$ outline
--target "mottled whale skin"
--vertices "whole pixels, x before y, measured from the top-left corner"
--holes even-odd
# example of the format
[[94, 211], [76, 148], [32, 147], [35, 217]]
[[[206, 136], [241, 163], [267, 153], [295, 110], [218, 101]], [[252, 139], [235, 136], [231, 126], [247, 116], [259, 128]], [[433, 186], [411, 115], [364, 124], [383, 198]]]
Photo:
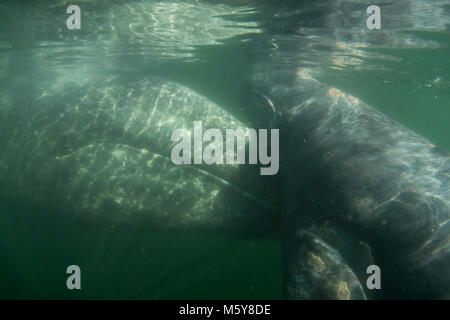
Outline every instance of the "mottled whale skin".
[[37, 90], [37, 94], [31, 105], [20, 112], [14, 111], [4, 118], [2, 126], [10, 128], [7, 139], [2, 140], [1, 181], [7, 191], [38, 203], [42, 203], [58, 211], [108, 223], [143, 223], [159, 228], [200, 230], [241, 234], [266, 234], [275, 222], [267, 201], [261, 201], [259, 197], [260, 176], [255, 166], [235, 165], [176, 165], [171, 161], [172, 132], [181, 127], [193, 134], [194, 121], [201, 119], [203, 128], [218, 128], [223, 129], [246, 128], [243, 124], [206, 98], [179, 84], [160, 78], [137, 79], [116, 77], [109, 77], [83, 85], [69, 84]]
[[[315, 76], [334, 59], [352, 48], [352, 44], [407, 47], [409, 42], [418, 46], [426, 45], [418, 39], [408, 39], [396, 31], [414, 27], [420, 18], [413, 19], [407, 14], [425, 9], [426, 5], [418, 1], [412, 1], [402, 8], [392, 4], [383, 13], [384, 30], [376, 34], [365, 30], [365, 15], [358, 14], [364, 7], [362, 2], [326, 2], [304, 2], [278, 1], [279, 7], [273, 7], [266, 31], [259, 40], [249, 45], [249, 53], [253, 66], [248, 82], [248, 91], [253, 97], [256, 91], [260, 96], [252, 108], [276, 109], [276, 126], [281, 128], [280, 173], [283, 184], [282, 196], [284, 201], [282, 224], [283, 265], [286, 297], [294, 299], [432, 298], [448, 298], [450, 290], [450, 165], [448, 153], [353, 96], [318, 81]], [[382, 290], [366, 290], [366, 268], [372, 264], [380, 265], [382, 275]], [[270, 125], [274, 118], [268, 117], [266, 124]]]
[[[383, 273], [384, 292], [389, 297], [442, 297], [447, 294], [449, 282], [448, 266], [449, 262], [449, 185], [450, 169], [449, 154], [435, 147], [430, 142], [384, 116], [357, 99], [338, 90], [309, 80], [298, 84], [301, 89], [297, 97], [302, 97], [301, 103], [286, 111], [282, 127], [290, 133], [284, 142], [289, 148], [284, 155], [286, 177], [296, 176], [294, 179], [284, 179], [285, 217], [285, 234], [296, 234], [299, 227], [326, 221], [331, 224], [336, 224], [346, 232], [353, 232], [361, 240], [369, 243], [375, 257], [374, 264], [379, 264]], [[290, 245], [286, 245], [287, 253], [294, 249]], [[394, 292], [400, 288], [406, 292]], [[293, 143], [299, 146], [292, 150]], [[291, 241], [288, 235], [286, 241]]]

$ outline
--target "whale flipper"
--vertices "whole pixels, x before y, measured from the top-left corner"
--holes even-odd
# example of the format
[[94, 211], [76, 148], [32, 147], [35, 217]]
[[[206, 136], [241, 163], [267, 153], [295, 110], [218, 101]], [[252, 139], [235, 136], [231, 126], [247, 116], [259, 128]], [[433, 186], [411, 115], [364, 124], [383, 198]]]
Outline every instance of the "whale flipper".
[[359, 300], [366, 299], [365, 293], [360, 281], [351, 268], [345, 261], [339, 252], [314, 233], [308, 230], [300, 230], [296, 232], [294, 236], [286, 237], [283, 242], [284, 249], [283, 260], [285, 291], [285, 296], [289, 299], [310, 299]]

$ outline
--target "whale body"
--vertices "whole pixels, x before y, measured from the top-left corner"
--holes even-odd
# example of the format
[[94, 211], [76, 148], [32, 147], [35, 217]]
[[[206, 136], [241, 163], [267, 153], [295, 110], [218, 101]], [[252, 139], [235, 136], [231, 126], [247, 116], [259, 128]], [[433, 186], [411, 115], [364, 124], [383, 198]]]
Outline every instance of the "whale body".
[[[364, 29], [365, 15], [358, 15], [363, 2], [305, 2], [297, 5], [289, 1], [281, 1], [271, 11], [267, 30], [260, 40], [249, 47], [252, 65], [247, 87], [254, 92], [260, 92], [276, 110], [277, 126], [281, 128], [284, 137], [280, 151], [282, 158], [283, 204], [282, 239], [284, 260], [285, 294], [291, 298], [361, 298], [365, 295], [375, 298], [447, 298], [450, 286], [449, 264], [450, 214], [450, 165], [448, 153], [355, 97], [318, 81], [323, 66], [333, 64], [341, 57], [365, 46], [379, 46], [420, 47], [430, 45], [419, 39], [409, 38], [399, 32], [425, 22], [410, 13], [426, 9], [427, 5], [419, 1], [409, 1], [406, 7], [386, 3], [383, 12], [384, 28], [377, 34]], [[373, 264], [379, 265], [384, 279], [382, 294], [367, 289], [365, 281], [367, 277], [366, 268]], [[432, 16], [425, 19], [431, 28], [443, 28], [446, 24], [438, 14], [434, 21]], [[252, 108], [256, 109], [263, 104], [255, 98], [256, 103]], [[432, 8], [436, 13], [441, 3], [435, 3]], [[274, 120], [268, 117], [267, 126]]]
[[[179, 128], [193, 133], [195, 119], [202, 119], [204, 128], [245, 128], [244, 124], [234, 118], [212, 102], [181, 85], [160, 78], [148, 78], [144, 80], [120, 79], [113, 77], [79, 87], [68, 85], [52, 90], [45, 88], [33, 102], [33, 111], [27, 110], [15, 125], [10, 117], [3, 125], [14, 127], [2, 149], [2, 178], [5, 186], [34, 201], [54, 206], [56, 210], [65, 210], [89, 219], [99, 216], [112, 223], [146, 223], [159, 228], [192, 228], [231, 233], [267, 232], [267, 227], [274, 222], [267, 203], [260, 200], [257, 187], [248, 193], [251, 177], [257, 179], [250, 184], [258, 183], [257, 168], [234, 164], [222, 165], [176, 165], [171, 159], [172, 132]], [[248, 180], [241, 180], [240, 175], [250, 175]]]

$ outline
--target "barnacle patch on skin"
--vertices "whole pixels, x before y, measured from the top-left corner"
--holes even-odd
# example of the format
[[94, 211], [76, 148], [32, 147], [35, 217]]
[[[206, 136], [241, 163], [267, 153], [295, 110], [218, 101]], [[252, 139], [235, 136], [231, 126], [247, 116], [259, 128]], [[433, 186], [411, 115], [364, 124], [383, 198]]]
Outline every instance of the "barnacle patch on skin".
[[350, 292], [348, 288], [347, 282], [343, 281], [340, 281], [338, 285], [336, 295], [337, 293], [337, 298], [340, 300], [349, 300], [350, 298]]
[[349, 100], [354, 104], [358, 104], [360, 103], [359, 99], [351, 95], [348, 95]]
[[335, 88], [330, 88], [328, 91], [328, 95], [334, 99], [336, 99], [340, 97], [344, 97], [346, 95], [343, 92]]
[[311, 266], [314, 270], [314, 271], [319, 273], [324, 271], [325, 269], [325, 264], [322, 259], [313, 253], [312, 252], [308, 252], [308, 257], [307, 261], [309, 266]]

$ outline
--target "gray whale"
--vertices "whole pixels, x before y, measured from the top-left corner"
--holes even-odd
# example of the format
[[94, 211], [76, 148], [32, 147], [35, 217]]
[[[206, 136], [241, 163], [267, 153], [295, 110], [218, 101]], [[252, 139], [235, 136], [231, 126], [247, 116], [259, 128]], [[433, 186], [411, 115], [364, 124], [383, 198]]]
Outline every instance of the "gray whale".
[[[73, 85], [63, 85], [52, 89], [44, 88], [33, 101], [32, 110], [23, 110], [23, 118], [17, 117], [14, 129], [4, 141], [1, 172], [5, 189], [22, 195], [29, 199], [90, 219], [95, 216], [111, 223], [146, 223], [158, 228], [191, 228], [238, 234], [263, 233], [275, 222], [268, 202], [261, 201], [257, 185], [263, 185], [255, 167], [237, 165], [175, 165], [171, 159], [171, 133], [179, 127], [192, 133], [194, 120], [202, 119], [204, 128], [245, 128], [244, 124], [227, 113], [214, 103], [179, 84], [162, 79], [148, 77], [142, 80], [112, 77], [77, 87]], [[12, 126], [12, 117], [6, 117], [3, 126]], [[249, 179], [240, 179], [243, 174]]]
[[[266, 117], [266, 126], [282, 127], [281, 155], [283, 190], [282, 240], [284, 260], [285, 294], [291, 298], [394, 298], [443, 298], [449, 295], [450, 233], [450, 165], [448, 153], [353, 96], [316, 80], [325, 66], [335, 64], [346, 54], [352, 54], [358, 46], [379, 46], [420, 47], [430, 45], [419, 39], [409, 38], [399, 32], [425, 22], [410, 13], [427, 7], [421, 1], [410, 1], [406, 7], [382, 3], [384, 27], [377, 34], [364, 29], [365, 16], [360, 14], [361, 2], [336, 2], [332, 4], [321, 2], [294, 3], [289, 1], [279, 1], [278, 6], [272, 8], [265, 33], [259, 41], [249, 46], [252, 67], [248, 81], [248, 91], [252, 93], [246, 101], [253, 110], [275, 108], [274, 115]], [[365, 287], [367, 265], [378, 264], [384, 277], [382, 294]], [[438, 28], [446, 25], [438, 14], [429, 25]], [[435, 3], [434, 12], [438, 12], [439, 3]]]

